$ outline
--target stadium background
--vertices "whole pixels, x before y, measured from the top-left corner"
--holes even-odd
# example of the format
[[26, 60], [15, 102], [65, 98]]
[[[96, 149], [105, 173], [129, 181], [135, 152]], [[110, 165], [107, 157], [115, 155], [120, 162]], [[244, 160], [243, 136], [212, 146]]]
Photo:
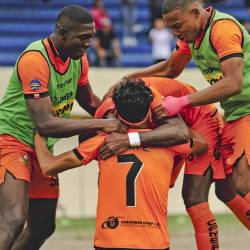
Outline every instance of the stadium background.
[[[61, 8], [68, 4], [80, 4], [90, 9], [92, 5], [93, 0], [0, 0], [0, 86], [1, 86], [0, 97], [1, 101], [11, 74], [13, 66], [20, 52], [32, 41], [48, 36], [53, 30], [56, 15]], [[97, 199], [97, 178], [98, 168], [96, 163], [92, 163], [85, 167], [79, 168], [60, 175], [60, 179], [61, 193], [57, 216], [63, 219], [58, 221], [59, 229], [69, 225], [69, 221], [64, 218], [91, 218], [95, 216], [96, 203]], [[150, 27], [150, 14], [148, 0], [137, 0], [138, 17], [137, 22], [141, 24], [141, 30], [136, 35], [138, 42], [137, 46], [127, 47], [121, 43], [122, 54], [121, 59], [121, 68], [99, 68], [91, 67], [89, 78], [95, 92], [101, 97], [112, 83], [114, 83], [127, 73], [136, 70], [130, 67], [142, 67], [150, 65], [152, 61], [150, 45], [146, 37], [146, 33]], [[74, 237], [70, 234], [52, 237], [47, 246], [41, 248], [46, 250], [59, 249], [65, 250], [73, 246], [78, 247], [82, 246], [81, 249], [90, 249], [91, 243], [91, 236], [93, 232], [93, 221], [90, 231], [84, 235], [81, 231], [85, 224], [80, 224], [80, 234], [74, 230]], [[228, 249], [248, 250], [247, 243], [249, 241], [249, 236], [245, 230], [240, 226], [238, 222], [234, 221], [234, 230], [230, 231], [226, 230], [227, 234], [222, 241], [225, 248], [220, 249]], [[245, 6], [245, 0], [229, 0], [216, 2], [215, 7], [235, 16], [240, 20], [250, 21], [249, 11]], [[170, 191], [169, 204], [169, 215], [182, 214], [186, 214], [181, 195], [181, 191], [182, 175], [181, 175], [174, 189]], [[122, 32], [120, 14], [120, 0], [105, 0], [104, 3], [118, 35], [120, 41], [122, 38]], [[179, 234], [171, 233], [174, 246], [179, 246], [175, 249], [194, 249], [195, 247], [192, 228], [189, 221], [188, 231], [183, 234], [181, 229]], [[189, 66], [178, 79], [188, 83], [192, 83], [198, 89], [204, 88], [206, 83], [199, 71], [193, 68], [193, 62]], [[214, 187], [211, 188], [210, 195], [210, 203], [213, 211], [217, 214], [226, 214], [230, 211], [214, 196]], [[64, 139], [56, 145], [55, 152], [59, 153], [72, 148], [77, 144], [77, 137]], [[76, 104], [73, 110], [73, 117], [86, 117], [86, 113], [82, 112]], [[182, 226], [188, 221], [186, 216], [173, 221]], [[233, 234], [237, 232], [241, 235], [236, 239]], [[90, 57], [94, 56], [93, 48], [90, 52]], [[183, 244], [179, 243], [183, 240]]]

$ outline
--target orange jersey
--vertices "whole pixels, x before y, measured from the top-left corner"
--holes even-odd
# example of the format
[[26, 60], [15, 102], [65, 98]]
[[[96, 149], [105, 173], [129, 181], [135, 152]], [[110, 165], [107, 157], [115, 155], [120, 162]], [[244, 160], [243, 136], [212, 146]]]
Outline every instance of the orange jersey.
[[[144, 82], [150, 86], [158, 90], [159, 93], [164, 97], [169, 96], [180, 97], [186, 95], [188, 95], [194, 92], [197, 92], [195, 88], [189, 85], [173, 79], [157, 77], [150, 77], [148, 78], [143, 78]], [[186, 124], [190, 127], [195, 128], [200, 121], [201, 123], [201, 119], [207, 117], [211, 116], [216, 112], [216, 108], [212, 103], [211, 105], [197, 106], [195, 107], [189, 106], [186, 108], [181, 112], [180, 113], [182, 117]]]
[[[18, 65], [17, 66], [19, 79], [21, 80], [23, 86], [23, 90], [24, 94], [31, 94], [44, 93], [48, 92], [48, 85], [50, 78], [50, 69], [48, 64], [46, 60], [43, 56], [39, 51], [28, 51], [22, 55], [18, 61]], [[70, 57], [65, 61], [62, 60], [50, 36], [49, 38], [43, 40], [43, 43], [48, 53], [49, 58], [55, 70], [61, 74], [64, 74], [67, 70], [71, 61]], [[82, 63], [82, 72], [80, 77], [78, 81], [78, 86], [85, 86], [88, 82], [88, 69], [89, 69], [87, 57], [85, 54], [81, 59]], [[35, 80], [38, 81], [41, 86], [37, 90], [32, 89], [31, 82]]]
[[[189, 106], [184, 109], [179, 113], [187, 125], [195, 130], [204, 137], [208, 143], [208, 152], [202, 155], [187, 159], [186, 162], [185, 174], [189, 174], [198, 175], [202, 176], [209, 167], [211, 166], [213, 170], [213, 179], [221, 179], [225, 178], [225, 174], [222, 160], [220, 157], [220, 139], [222, 131], [223, 125], [223, 121], [221, 116], [216, 109], [215, 105], [211, 104], [210, 105], [198, 106], [195, 107]], [[193, 87], [175, 80], [166, 78], [159, 78], [154, 77], [150, 78], [145, 78], [143, 79], [146, 83], [155, 88], [164, 96], [172, 96], [179, 97], [190, 94], [196, 91]]]
[[[194, 107], [188, 106], [179, 113], [188, 126], [196, 130], [200, 134], [201, 134], [208, 143], [208, 152], [202, 155], [187, 159], [186, 162], [185, 174], [190, 174], [202, 176], [211, 165], [213, 172], [213, 179], [221, 179], [225, 178], [223, 163], [220, 157], [220, 138], [222, 131], [223, 123], [222, 118], [213, 104], [208, 105]], [[158, 91], [157, 95], [161, 94], [163, 96], [170, 96], [180, 97], [197, 91], [193, 87], [172, 79], [156, 77], [152, 77], [150, 78], [143, 78], [144, 82], [152, 89], [156, 89]], [[109, 98], [101, 105], [97, 111], [97, 117], [102, 117], [107, 111], [115, 108], [111, 98]], [[151, 109], [159, 105], [160, 99], [158, 98], [151, 103]], [[178, 175], [174, 173], [176, 179]], [[175, 180], [171, 181], [173, 185]]]
[[[96, 228], [95, 238], [94, 243], [96, 247], [105, 248], [148, 249], [165, 249], [169, 247], [169, 240], [166, 222], [167, 211], [168, 193], [173, 162], [174, 155], [178, 153], [188, 153], [190, 149], [188, 145], [185, 145], [169, 148], [140, 148], [127, 150], [124, 154], [118, 156], [114, 156], [104, 161], [99, 159], [99, 185]], [[81, 156], [84, 165], [93, 159], [98, 157], [98, 153], [100, 146], [104, 140], [105, 135], [99, 135], [88, 140], [79, 145], [74, 151], [78, 157]]]

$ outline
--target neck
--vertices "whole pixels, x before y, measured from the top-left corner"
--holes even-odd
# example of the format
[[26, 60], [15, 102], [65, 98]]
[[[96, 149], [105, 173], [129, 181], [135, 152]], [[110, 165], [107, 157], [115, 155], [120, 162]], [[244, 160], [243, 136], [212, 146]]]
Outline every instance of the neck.
[[208, 22], [211, 15], [211, 12], [206, 11], [206, 9], [202, 9], [201, 24], [202, 29], [203, 31], [207, 23]]

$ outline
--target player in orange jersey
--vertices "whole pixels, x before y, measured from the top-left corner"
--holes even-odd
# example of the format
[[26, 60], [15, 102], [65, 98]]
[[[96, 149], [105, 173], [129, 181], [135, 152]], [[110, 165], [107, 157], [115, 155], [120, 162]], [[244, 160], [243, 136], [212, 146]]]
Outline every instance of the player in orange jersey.
[[[87, 163], [94, 159], [98, 159], [99, 163], [99, 185], [96, 230], [94, 244], [96, 249], [169, 249], [169, 241], [166, 222], [167, 208], [167, 196], [169, 187], [174, 154], [190, 154], [191, 150], [189, 143], [170, 148], [150, 147], [136, 147], [129, 149], [121, 155], [111, 157], [107, 160], [101, 160], [99, 150], [105, 138], [105, 134], [100, 134], [82, 143], [72, 151], [69, 151], [58, 156], [53, 156], [48, 149], [44, 139], [37, 134], [35, 140], [36, 149], [41, 167], [45, 174], [53, 175], [61, 172]], [[131, 141], [136, 145], [138, 138], [138, 131], [143, 131], [148, 128], [150, 113], [149, 105], [153, 98], [152, 91], [142, 82], [136, 83], [129, 81], [117, 89], [113, 94], [113, 98], [116, 108], [118, 117], [124, 121], [129, 127], [129, 136]], [[162, 137], [161, 142], [164, 143], [164, 133], [162, 130]], [[186, 133], [185, 129], [180, 133]]]
[[[220, 150], [220, 143], [223, 124], [221, 116], [214, 105], [204, 105], [206, 106], [188, 107], [179, 113], [188, 126], [194, 129], [206, 139], [209, 147], [208, 152], [202, 155], [187, 159], [186, 162], [184, 180], [182, 194], [188, 212], [193, 222], [196, 233], [197, 244], [199, 249], [206, 247], [218, 247], [218, 232], [215, 219], [208, 205], [208, 194], [212, 181], [216, 181], [216, 187], [221, 189], [222, 184], [228, 183], [226, 182], [223, 163]], [[194, 88], [188, 85], [172, 79], [153, 77], [143, 79], [150, 87], [154, 87], [165, 97], [170, 95], [176, 97], [181, 97], [196, 92]], [[113, 154], [118, 154], [128, 147], [129, 143], [127, 135], [115, 134], [106, 137], [106, 144], [100, 150], [104, 159]], [[109, 99], [95, 112], [99, 116], [114, 108]], [[223, 202], [236, 194], [230, 189], [223, 190]], [[244, 225], [248, 227], [247, 217], [245, 216], [247, 209], [241, 211], [242, 217], [239, 218]], [[174, 168], [172, 176], [172, 185], [178, 175], [178, 168]], [[211, 237], [209, 222], [213, 224], [214, 231]]]
[[[178, 39], [176, 48], [168, 59], [160, 63], [151, 66], [128, 75], [127, 77], [139, 77], [158, 76], [172, 78], [179, 76], [190, 61], [192, 59], [204, 77], [211, 86], [202, 90], [180, 97], [166, 97], [163, 106], [169, 116], [174, 115], [188, 106], [196, 106], [219, 102], [224, 111], [224, 115], [226, 122], [223, 130], [221, 144], [221, 149], [224, 161], [227, 178], [227, 187], [223, 184], [216, 191], [217, 196], [224, 201], [231, 211], [250, 229], [250, 223], [249, 219], [250, 207], [250, 134], [246, 132], [250, 125], [250, 36], [247, 30], [232, 16], [210, 7], [204, 9], [199, 0], [165, 0], [163, 4], [163, 18], [168, 28], [171, 29]], [[230, 189], [236, 194], [231, 197], [226, 197], [224, 191]], [[218, 183], [218, 187], [222, 183]]]

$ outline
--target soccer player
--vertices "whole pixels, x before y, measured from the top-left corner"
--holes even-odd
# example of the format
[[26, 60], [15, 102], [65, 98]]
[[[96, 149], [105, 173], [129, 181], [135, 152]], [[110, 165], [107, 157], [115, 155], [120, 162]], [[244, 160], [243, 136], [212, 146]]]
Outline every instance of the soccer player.
[[[160, 76], [174, 78], [178, 76], [184, 69], [187, 64], [192, 58], [204, 76], [211, 86], [203, 90], [180, 97], [167, 97], [164, 102], [163, 105], [168, 115], [173, 115], [179, 112], [184, 108], [188, 106], [195, 106], [218, 102], [220, 103], [225, 112], [226, 123], [223, 130], [221, 146], [227, 175], [227, 183], [231, 182], [230, 187], [218, 182], [216, 194], [239, 217], [244, 217], [249, 229], [250, 225], [249, 217], [250, 211], [250, 179], [249, 146], [250, 138], [247, 132], [249, 126], [250, 102], [250, 77], [249, 73], [250, 69], [250, 37], [247, 31], [236, 19], [231, 16], [211, 8], [204, 9], [198, 0], [165, 0], [163, 7], [163, 17], [167, 25], [175, 34], [178, 38], [176, 50], [173, 51], [171, 57], [165, 61], [129, 75], [128, 77], [133, 77]], [[224, 189], [236, 189], [237, 193], [234, 197], [225, 197]], [[243, 216], [242, 211], [247, 211]]]
[[[96, 229], [94, 243], [96, 249], [169, 249], [169, 241], [166, 222], [167, 208], [167, 200], [174, 154], [178, 153], [185, 154], [190, 152], [189, 143], [174, 147], [169, 148], [159, 147], [135, 147], [128, 150], [120, 155], [112, 157], [106, 160], [101, 160], [99, 150], [105, 138], [106, 134], [100, 134], [82, 143], [75, 149], [54, 157], [47, 147], [46, 140], [38, 135], [36, 135], [35, 142], [36, 149], [39, 161], [42, 169], [45, 174], [54, 175], [66, 170], [86, 164], [94, 159], [98, 159], [99, 167], [98, 196], [98, 200], [96, 220]], [[143, 81], [136, 83], [132, 81], [128, 81], [113, 92], [113, 98], [117, 112], [117, 116], [125, 122], [129, 128], [128, 135], [135, 145], [138, 140], [138, 131], [143, 131], [148, 128], [150, 113], [149, 105], [153, 98], [153, 92], [145, 85]], [[162, 133], [162, 142], [164, 142], [164, 133]], [[187, 133], [183, 129], [181, 133]]]
[[[100, 102], [99, 98], [93, 94], [88, 78], [88, 64], [86, 52], [90, 45], [90, 41], [95, 32], [95, 27], [91, 16], [87, 10], [80, 6], [73, 5], [63, 8], [57, 17], [55, 31], [47, 38], [31, 43], [20, 56], [17, 61], [5, 95], [0, 105], [0, 216], [1, 220], [0, 231], [0, 250], [7, 250], [31, 250], [39, 249], [45, 240], [53, 233], [55, 226], [55, 213], [58, 196], [58, 178], [44, 176], [40, 169], [35, 152], [33, 139], [35, 128], [44, 136], [59, 137], [67, 137], [89, 131], [101, 130], [105, 132], [111, 132], [116, 131], [127, 132], [119, 120], [87, 120], [83, 121], [68, 119], [75, 99], [87, 111], [93, 115]], [[47, 145], [51, 149], [57, 139], [48, 138]], [[25, 229], [22, 231], [26, 219], [27, 223]], [[19, 236], [13, 247], [14, 240]]]
[[[183, 110], [180, 114], [186, 124], [200, 134], [208, 142], [208, 151], [198, 156], [186, 158], [184, 179], [182, 191], [183, 199], [188, 213], [193, 223], [195, 229], [198, 249], [210, 249], [214, 246], [214, 249], [219, 249], [218, 236], [218, 230], [215, 218], [209, 207], [208, 200], [208, 194], [212, 181], [224, 181], [225, 177], [223, 162], [220, 156], [220, 139], [223, 123], [221, 116], [214, 105], [204, 105], [206, 106], [189, 107]], [[175, 80], [171, 79], [156, 77], [142, 79], [147, 85], [158, 90], [161, 95], [165, 97], [170, 95], [180, 97], [192, 93], [196, 91], [193, 87]], [[116, 133], [107, 137], [105, 143], [100, 150], [102, 156], [106, 158], [114, 154], [119, 154], [125, 149], [129, 147], [129, 141], [127, 135], [118, 134]], [[111, 103], [108, 99], [98, 109], [96, 113], [100, 117], [115, 107]], [[182, 166], [180, 162], [173, 170], [171, 178], [171, 185], [173, 185]], [[229, 189], [227, 195], [231, 195]], [[155, 137], [152, 134], [152, 139]], [[211, 227], [213, 232], [211, 233]]]

